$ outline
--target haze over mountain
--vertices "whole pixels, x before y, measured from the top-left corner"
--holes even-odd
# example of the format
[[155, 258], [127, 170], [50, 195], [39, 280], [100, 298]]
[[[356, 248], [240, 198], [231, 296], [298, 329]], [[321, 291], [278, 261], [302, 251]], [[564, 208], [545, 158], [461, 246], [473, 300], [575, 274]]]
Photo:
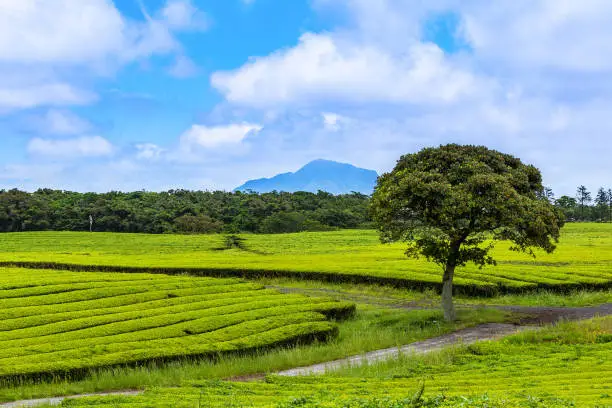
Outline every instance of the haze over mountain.
[[301, 191], [316, 192], [320, 190], [335, 194], [358, 192], [368, 195], [372, 193], [378, 176], [376, 171], [360, 168], [349, 164], [319, 159], [309, 163], [294, 173], [290, 172], [277, 175], [271, 178], [265, 178], [248, 181], [234, 190], [239, 191], [251, 190], [260, 193], [270, 192], [275, 190], [290, 192]]

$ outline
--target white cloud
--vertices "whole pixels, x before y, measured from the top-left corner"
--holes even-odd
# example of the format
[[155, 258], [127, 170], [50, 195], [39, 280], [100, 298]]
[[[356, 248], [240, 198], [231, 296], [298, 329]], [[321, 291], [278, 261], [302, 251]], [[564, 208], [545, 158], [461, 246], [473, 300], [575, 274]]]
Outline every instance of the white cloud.
[[0, 5], [0, 113], [16, 109], [26, 109], [42, 106], [74, 105], [92, 102], [94, 98], [89, 92], [80, 89], [88, 80], [100, 75], [110, 75], [126, 64], [156, 56], [175, 56], [177, 63], [170, 69], [171, 74], [183, 76], [194, 71], [193, 64], [183, 56], [182, 46], [174, 36], [177, 31], [203, 29], [207, 21], [204, 14], [188, 0], [171, 0], [151, 17], [143, 7], [143, 18], [137, 21], [123, 15], [111, 0], [1, 0]]
[[35, 155], [62, 158], [71, 158], [86, 157], [107, 156], [113, 153], [113, 145], [106, 139], [100, 136], [83, 136], [78, 138], [68, 139], [52, 139], [34, 138], [27, 144], [28, 152]]
[[[43, 0], [4, 0], [0, 8], [0, 61], [18, 63], [48, 63], [60, 65], [77, 64], [97, 64], [112, 61], [120, 61], [137, 57], [133, 50], [142, 50], [144, 45], [154, 38], [160, 51], [167, 51], [167, 40], [158, 34], [158, 30], [151, 24], [132, 23], [126, 20], [114, 6], [112, 2], [105, 0], [58, 0], [51, 2]], [[143, 48], [153, 48], [149, 45]]]
[[212, 127], [200, 125], [194, 125], [180, 137], [180, 144], [183, 149], [190, 151], [194, 148], [213, 149], [221, 147], [230, 147], [241, 143], [249, 133], [261, 131], [262, 126], [254, 124], [245, 123], [241, 124], [233, 124], [221, 126], [214, 126]]
[[166, 4], [160, 13], [162, 17], [167, 23], [169, 27], [178, 30], [204, 30], [208, 28], [209, 23], [206, 14], [196, 8], [191, 0], [168, 0]]
[[433, 44], [416, 43], [408, 47], [403, 54], [395, 55], [374, 46], [345, 41], [329, 34], [304, 34], [296, 47], [280, 51], [265, 57], [254, 59], [235, 71], [214, 73], [212, 77], [212, 85], [221, 91], [229, 102], [261, 107], [297, 103], [310, 103], [323, 100], [333, 100], [374, 103], [379, 102], [439, 104], [450, 103], [482, 91], [488, 85], [445, 58], [443, 51]]
[[0, 6], [0, 61], [35, 63], [40, 62], [71, 63], [95, 60], [119, 52], [124, 43], [127, 26], [121, 15], [108, 0], [58, 0], [51, 2], [43, 0], [4, 0]]
[[48, 63], [63, 66], [71, 64], [93, 64], [122, 63], [159, 53], [164, 54], [177, 50], [179, 46], [172, 36], [172, 30], [192, 27], [196, 22], [195, 18], [201, 13], [187, 1], [170, 1], [161, 12], [162, 16], [158, 19], [150, 18], [143, 22], [132, 21], [125, 18], [110, 0], [3, 0], [0, 6], [0, 62], [23, 63]]
[[501, 69], [506, 65], [516, 68], [532, 68], [592, 72], [612, 69], [612, 44], [609, 40], [612, 30], [612, 2], [605, 0], [531, 0], [491, 1], [479, 0], [479, 1], [455, 3], [455, 7], [464, 18], [463, 32], [474, 49], [477, 58], [495, 62]]
[[136, 158], [144, 160], [155, 160], [159, 159], [166, 150], [155, 144], [151, 143], [144, 143], [142, 144], [137, 144], [135, 147], [137, 151]]
[[86, 91], [81, 90], [65, 83], [50, 83], [35, 85], [26, 85], [19, 87], [14, 87], [10, 86], [2, 87], [0, 82], [0, 110], [26, 109], [44, 105], [51, 106], [76, 105], [82, 105], [90, 103], [96, 99], [96, 95]]

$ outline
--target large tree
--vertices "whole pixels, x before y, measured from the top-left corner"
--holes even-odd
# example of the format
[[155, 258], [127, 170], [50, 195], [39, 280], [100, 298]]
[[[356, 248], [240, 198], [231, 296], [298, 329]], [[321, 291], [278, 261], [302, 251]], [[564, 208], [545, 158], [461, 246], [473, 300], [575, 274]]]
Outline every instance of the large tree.
[[507, 240], [513, 243], [511, 249], [534, 255], [533, 248], [540, 248], [549, 253], [553, 251], [564, 222], [562, 212], [545, 198], [540, 171], [533, 166], [523, 164], [518, 158], [479, 146], [465, 146], [452, 144], [433, 148], [426, 148], [417, 153], [402, 156], [392, 171], [379, 177], [372, 199], [371, 208], [373, 218], [379, 227], [382, 242], [403, 241], [408, 243], [406, 254], [411, 257], [423, 256], [443, 268], [442, 303], [445, 319], [454, 321], [455, 313], [452, 297], [453, 279], [456, 267], [472, 262], [479, 266], [494, 265], [495, 261], [489, 254], [496, 240]]

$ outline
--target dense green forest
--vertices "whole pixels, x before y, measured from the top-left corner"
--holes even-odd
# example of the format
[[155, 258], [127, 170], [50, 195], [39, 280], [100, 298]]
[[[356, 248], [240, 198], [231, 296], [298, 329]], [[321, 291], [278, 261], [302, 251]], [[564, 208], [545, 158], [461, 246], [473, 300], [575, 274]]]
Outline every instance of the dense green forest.
[[562, 209], [568, 221], [585, 221], [612, 222], [612, 189], [600, 187], [594, 195], [584, 186], [582, 185], [577, 188], [575, 197], [563, 196], [555, 199], [551, 191], [547, 188], [547, 196], [557, 206]]
[[[321, 191], [317, 193], [299, 192], [294, 193], [276, 192], [262, 194], [237, 192], [173, 190], [161, 193], [140, 191], [135, 192], [83, 193], [45, 189], [30, 193], [14, 190], [0, 190], [0, 232], [51, 230], [89, 231], [92, 216], [92, 231], [148, 233], [192, 233], [239, 232], [272, 233], [307, 231], [320, 231], [343, 228], [371, 228], [369, 212], [369, 196], [357, 193], [334, 195]], [[556, 198], [549, 188], [542, 195], [562, 209], [568, 221], [590, 221], [607, 222], [612, 221], [612, 190], [601, 188], [594, 195], [583, 186], [579, 186], [575, 197], [563, 196]]]
[[290, 193], [280, 192], [262, 194], [218, 191], [213, 192], [176, 190], [158, 193], [140, 191], [136, 192], [82, 193], [45, 189], [30, 193], [14, 190], [0, 190], [0, 232], [51, 230], [89, 231], [92, 216], [92, 231], [147, 233], [194, 233], [239, 232], [273, 233], [305, 231], [318, 231], [340, 228], [369, 227], [368, 196], [357, 193], [334, 196], [326, 192], [312, 193], [302, 192]]

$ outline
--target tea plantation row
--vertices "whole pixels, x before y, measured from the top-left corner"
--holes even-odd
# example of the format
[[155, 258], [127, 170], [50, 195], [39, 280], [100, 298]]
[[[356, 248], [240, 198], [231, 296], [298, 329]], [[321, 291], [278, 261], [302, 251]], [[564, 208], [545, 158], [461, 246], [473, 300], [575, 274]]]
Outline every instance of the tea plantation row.
[[41, 378], [56, 375], [75, 376], [100, 367], [141, 364], [150, 361], [158, 362], [176, 359], [209, 357], [224, 353], [241, 352], [334, 335], [338, 327], [327, 318], [343, 318], [354, 312], [354, 305], [320, 298], [281, 294], [257, 284], [243, 282], [239, 280], [139, 274], [45, 272], [23, 269], [0, 269], [0, 378], [27, 377]]
[[[281, 276], [339, 282], [380, 283], [416, 289], [429, 288], [439, 289], [441, 284], [440, 268], [424, 260], [408, 260], [404, 255], [404, 244], [381, 245], [374, 230], [347, 230], [331, 232], [270, 235], [243, 235], [245, 248], [223, 250], [223, 237], [219, 235], [190, 236], [131, 234], [51, 232], [0, 234], [0, 264], [41, 268], [108, 271], [181, 273], [188, 272], [203, 276], [242, 277]], [[544, 288], [561, 292], [571, 289], [599, 289], [612, 287], [612, 224], [569, 224], [564, 229], [557, 251], [551, 255], [539, 253], [536, 259], [508, 250], [508, 244], [499, 243], [493, 254], [499, 266], [480, 269], [474, 266], [458, 269], [455, 280], [455, 292], [467, 295], [487, 295], [503, 292], [519, 293], [538, 288]]]

